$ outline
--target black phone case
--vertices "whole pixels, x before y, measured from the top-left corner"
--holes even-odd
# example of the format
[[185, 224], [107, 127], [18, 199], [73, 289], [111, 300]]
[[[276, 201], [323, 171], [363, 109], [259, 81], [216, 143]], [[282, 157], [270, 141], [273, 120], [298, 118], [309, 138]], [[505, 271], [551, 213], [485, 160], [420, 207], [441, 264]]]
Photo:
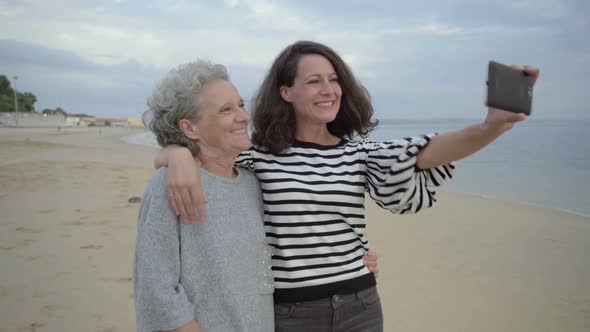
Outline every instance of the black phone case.
[[532, 102], [534, 78], [522, 71], [490, 60], [488, 67], [487, 95], [486, 102], [487, 106], [516, 113], [523, 113], [530, 116], [532, 108]]

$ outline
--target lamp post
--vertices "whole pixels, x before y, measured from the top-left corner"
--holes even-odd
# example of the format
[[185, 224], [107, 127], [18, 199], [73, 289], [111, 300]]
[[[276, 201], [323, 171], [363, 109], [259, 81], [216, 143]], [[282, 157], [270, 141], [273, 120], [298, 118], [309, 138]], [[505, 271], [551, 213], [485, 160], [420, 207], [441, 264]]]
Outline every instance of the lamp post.
[[18, 76], [13, 76], [13, 82], [14, 88], [13, 86], [14, 97], [15, 111], [15, 115], [16, 127], [18, 127], [18, 102], [16, 86], [16, 81], [18, 80]]

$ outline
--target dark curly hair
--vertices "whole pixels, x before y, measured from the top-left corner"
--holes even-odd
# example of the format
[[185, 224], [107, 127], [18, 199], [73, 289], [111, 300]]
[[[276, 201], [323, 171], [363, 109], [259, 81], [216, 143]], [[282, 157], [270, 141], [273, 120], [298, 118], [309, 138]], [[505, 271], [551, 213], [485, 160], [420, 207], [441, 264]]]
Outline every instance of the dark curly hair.
[[278, 153], [291, 146], [295, 140], [296, 126], [296, 120], [292, 104], [283, 100], [280, 94], [280, 86], [286, 86], [291, 87], [294, 82], [300, 58], [304, 55], [315, 54], [325, 57], [333, 66], [342, 90], [341, 104], [336, 118], [327, 125], [329, 132], [336, 137], [352, 139], [356, 134], [364, 138], [379, 122], [372, 118], [374, 112], [368, 91], [356, 79], [348, 66], [337, 53], [327, 46], [311, 41], [299, 41], [287, 47], [278, 55], [266, 76], [254, 100], [253, 115], [253, 130], [252, 140], [254, 144], [268, 149], [273, 153]]

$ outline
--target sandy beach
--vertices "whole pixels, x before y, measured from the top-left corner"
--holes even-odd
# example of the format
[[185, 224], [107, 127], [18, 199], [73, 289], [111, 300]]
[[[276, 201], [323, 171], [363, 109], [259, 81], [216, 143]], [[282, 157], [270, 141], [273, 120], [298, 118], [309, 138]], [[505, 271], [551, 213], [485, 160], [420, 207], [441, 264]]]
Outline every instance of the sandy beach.
[[[0, 129], [0, 331], [131, 331], [135, 330], [131, 272], [139, 204], [127, 202], [130, 197], [141, 195], [153, 171], [154, 148], [123, 143], [119, 138], [133, 132], [122, 128], [49, 129]], [[367, 211], [368, 237], [379, 256], [380, 273], [378, 285], [383, 304], [386, 331], [590, 331], [590, 218], [534, 206], [442, 192], [436, 207], [414, 216], [395, 216], [369, 203]], [[462, 176], [458, 167], [455, 176]]]

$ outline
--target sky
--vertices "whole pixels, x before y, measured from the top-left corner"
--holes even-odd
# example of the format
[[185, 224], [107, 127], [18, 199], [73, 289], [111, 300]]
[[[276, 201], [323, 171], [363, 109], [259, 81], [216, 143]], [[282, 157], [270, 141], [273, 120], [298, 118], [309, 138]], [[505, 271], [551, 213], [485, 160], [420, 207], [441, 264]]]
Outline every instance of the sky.
[[366, 0], [285, 0], [165, 1], [161, 0], [117, 1], [57, 0], [0, 0], [0, 73], [9, 77], [19, 91], [34, 93], [38, 98], [36, 111], [61, 106], [69, 113], [86, 113], [104, 117], [139, 117], [145, 109], [145, 102], [158, 81], [172, 68], [197, 58], [202, 58], [226, 65], [234, 83], [246, 101], [251, 99], [275, 57], [286, 46], [298, 40], [312, 40], [326, 44], [339, 53], [351, 67], [355, 75], [371, 94], [376, 116], [380, 119], [481, 118], [485, 116], [485, 84], [488, 61], [493, 60], [507, 64], [526, 64], [540, 68], [542, 74], [534, 89], [533, 116], [540, 119], [590, 119], [590, 108], [587, 101], [590, 87], [590, 0], [432, 0], [428, 1]]

